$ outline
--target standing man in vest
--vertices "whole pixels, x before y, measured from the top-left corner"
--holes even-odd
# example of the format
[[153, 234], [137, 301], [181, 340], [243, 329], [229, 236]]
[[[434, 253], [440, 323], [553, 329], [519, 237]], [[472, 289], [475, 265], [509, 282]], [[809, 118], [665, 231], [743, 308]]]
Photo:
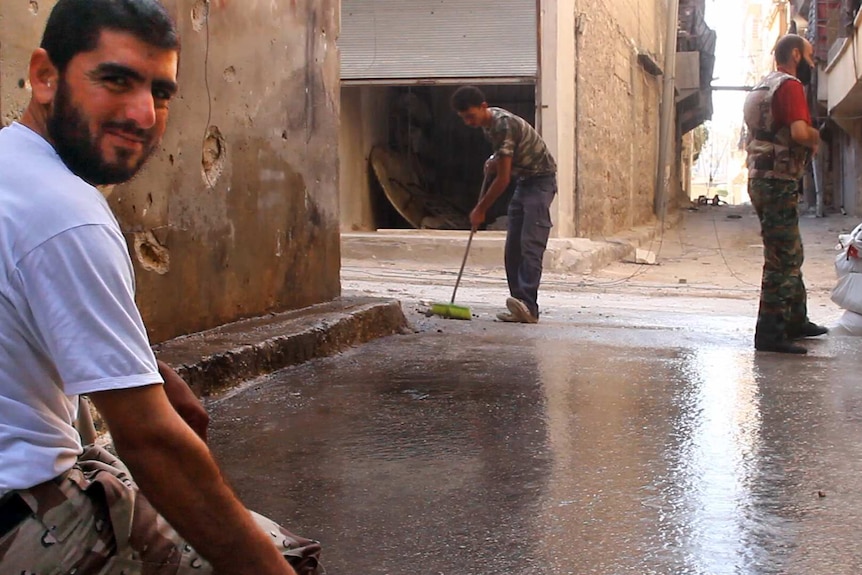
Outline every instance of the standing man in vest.
[[749, 177], [748, 191], [761, 223], [765, 259], [755, 337], [756, 350], [805, 355], [808, 350], [792, 341], [825, 334], [829, 330], [808, 320], [806, 294], [802, 276], [803, 248], [799, 230], [797, 182], [820, 142], [819, 131], [813, 127], [803, 87], [809, 83], [814, 68], [812, 45], [799, 35], [790, 34], [781, 38], [774, 49], [777, 70], [768, 74], [746, 99], [744, 113], [748, 134], [747, 145]]
[[550, 217], [550, 206], [557, 192], [556, 163], [539, 133], [523, 119], [501, 108], [489, 107], [483, 94], [477, 87], [465, 86], [456, 90], [451, 99], [451, 105], [467, 126], [482, 128], [493, 149], [493, 156], [485, 164], [486, 177], [493, 176], [493, 180], [470, 214], [471, 226], [476, 230], [485, 220], [487, 211], [506, 190], [513, 176], [517, 183], [513, 197], [508, 207], [508, 226], [505, 250], [505, 266], [510, 295], [506, 302], [509, 312], [496, 315], [499, 320], [508, 322], [537, 323], [539, 318], [538, 290], [542, 274], [543, 258], [552, 225]]
[[[204, 440], [205, 423], [195, 425], [189, 415], [203, 410], [180, 378], [155, 360], [135, 299], [133, 270], [126, 241], [98, 186], [129, 181], [158, 147], [166, 128], [171, 98], [176, 94], [180, 43], [172, 18], [157, 0], [58, 0], [49, 16], [40, 47], [32, 53], [29, 64], [30, 101], [20, 121], [0, 131], [0, 574], [140, 575], [144, 574], [307, 575], [317, 572], [318, 544], [298, 537], [244, 507], [225, 480]], [[97, 445], [83, 446], [74, 425], [80, 394], [88, 394], [106, 422], [121, 460]]]

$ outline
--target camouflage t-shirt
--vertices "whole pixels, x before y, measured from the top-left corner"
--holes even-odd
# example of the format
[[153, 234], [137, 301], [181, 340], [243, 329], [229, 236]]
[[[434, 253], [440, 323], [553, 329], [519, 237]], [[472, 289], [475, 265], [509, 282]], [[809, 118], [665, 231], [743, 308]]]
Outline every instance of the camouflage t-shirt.
[[557, 168], [555, 160], [541, 137], [529, 123], [520, 117], [501, 108], [491, 107], [492, 122], [490, 128], [483, 128], [485, 136], [492, 145], [496, 156], [512, 156], [512, 174], [517, 177], [525, 177], [554, 174]]

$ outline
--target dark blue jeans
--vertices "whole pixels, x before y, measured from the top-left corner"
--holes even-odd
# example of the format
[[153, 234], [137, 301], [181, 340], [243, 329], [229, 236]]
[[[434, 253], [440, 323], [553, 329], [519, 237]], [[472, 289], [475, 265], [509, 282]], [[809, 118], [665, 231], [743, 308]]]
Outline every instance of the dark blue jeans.
[[523, 301], [534, 315], [538, 318], [539, 310], [537, 299], [539, 286], [542, 274], [543, 258], [552, 225], [550, 217], [550, 206], [557, 191], [556, 175], [547, 175], [518, 180], [514, 194], [508, 208], [508, 228], [505, 249], [505, 264], [507, 279], [511, 296]]

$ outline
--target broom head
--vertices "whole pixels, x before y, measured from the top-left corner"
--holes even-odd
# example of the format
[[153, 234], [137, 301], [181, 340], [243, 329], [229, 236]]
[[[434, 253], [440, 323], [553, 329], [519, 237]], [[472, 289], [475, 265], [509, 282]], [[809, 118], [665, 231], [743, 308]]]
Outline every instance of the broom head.
[[470, 310], [468, 307], [447, 303], [434, 303], [431, 308], [431, 313], [447, 319], [453, 319], [472, 320], [472, 315]]

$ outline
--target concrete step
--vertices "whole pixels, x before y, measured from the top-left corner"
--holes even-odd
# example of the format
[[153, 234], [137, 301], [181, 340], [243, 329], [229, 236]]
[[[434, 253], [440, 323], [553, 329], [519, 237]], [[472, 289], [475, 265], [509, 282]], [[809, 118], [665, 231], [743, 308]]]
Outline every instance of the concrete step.
[[173, 367], [200, 397], [210, 395], [252, 378], [319, 357], [330, 355], [376, 338], [403, 332], [409, 328], [398, 300], [370, 298], [340, 298], [334, 301], [305, 308], [248, 319], [228, 324], [206, 331], [176, 338], [154, 346], [157, 357]]
[[[381, 230], [377, 232], [360, 232], [342, 233], [341, 238], [342, 257], [347, 260], [390, 262], [405, 262], [450, 268], [459, 266], [469, 237], [469, 231], [405, 230]], [[563, 273], [589, 273], [622, 259], [633, 258], [637, 248], [654, 237], [657, 232], [656, 226], [645, 226], [611, 238], [596, 240], [585, 238], [550, 238], [544, 260], [544, 268], [548, 271]], [[474, 236], [467, 265], [474, 267], [499, 267], [503, 265], [505, 232], [493, 231], [479, 231]]]

